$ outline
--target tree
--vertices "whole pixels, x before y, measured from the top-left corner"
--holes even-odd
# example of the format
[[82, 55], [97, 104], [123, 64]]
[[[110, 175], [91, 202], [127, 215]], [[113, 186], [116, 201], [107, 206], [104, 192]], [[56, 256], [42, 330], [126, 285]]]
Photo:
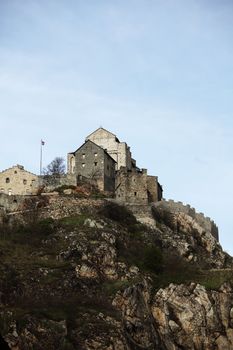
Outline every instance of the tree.
[[51, 163], [46, 166], [43, 170], [44, 175], [60, 175], [65, 174], [65, 162], [63, 158], [61, 157], [56, 157]]

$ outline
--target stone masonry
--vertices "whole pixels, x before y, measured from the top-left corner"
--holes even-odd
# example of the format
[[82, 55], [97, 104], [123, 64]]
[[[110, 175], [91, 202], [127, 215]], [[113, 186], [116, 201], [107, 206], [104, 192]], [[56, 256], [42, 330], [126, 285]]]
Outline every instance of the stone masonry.
[[[133, 207], [135, 212], [147, 210], [137, 208], [145, 208], [150, 203], [158, 207], [166, 208], [175, 213], [183, 213], [193, 218], [218, 240], [218, 229], [216, 225], [210, 218], [206, 218], [203, 213], [196, 213], [195, 209], [180, 202], [166, 201], [162, 199], [163, 190], [156, 176], [147, 175], [147, 169], [140, 169], [136, 166], [136, 162], [132, 157], [129, 146], [124, 142], [120, 142], [116, 135], [101, 127], [86, 137], [85, 143], [80, 146], [75, 152], [68, 153], [67, 160], [67, 174], [56, 176], [38, 176], [27, 171], [21, 165], [17, 165], [5, 170], [0, 173], [0, 203], [1, 211], [5, 207], [14, 209], [20, 201], [16, 196], [23, 196], [36, 195], [38, 191], [51, 192], [57, 188], [63, 186], [75, 186], [86, 183], [110, 194], [115, 196], [116, 201]], [[141, 218], [146, 222], [147, 218], [139, 212]], [[11, 200], [6, 198], [12, 196]]]
[[37, 193], [38, 185], [38, 176], [32, 173], [25, 170], [23, 166], [19, 165], [16, 165], [1, 172], [0, 175], [0, 193], [3, 193], [9, 195], [28, 195], [35, 194]]
[[116, 183], [115, 196], [117, 201], [130, 204], [147, 204], [151, 202], [156, 202], [161, 200], [162, 196], [162, 189], [158, 182], [157, 177], [147, 175], [147, 170], [145, 169], [139, 170], [138, 168], [134, 168], [131, 170], [121, 167], [117, 174], [116, 179]]
[[176, 202], [172, 200], [163, 200], [152, 205], [156, 207], [157, 208], [162, 208], [167, 209], [171, 212], [179, 214], [180, 213], [182, 213], [188, 215], [197, 221], [206, 231], [211, 232], [211, 233], [218, 241], [219, 237], [218, 232], [218, 228], [214, 221], [209, 218], [210, 217], [205, 217], [203, 213], [197, 213], [196, 210], [189, 205], [186, 205], [181, 202]]
[[136, 166], [136, 162], [132, 159], [131, 155], [130, 148], [125, 142], [120, 142], [116, 135], [108, 131], [101, 127], [86, 137], [86, 141], [90, 140], [101, 147], [106, 150], [111, 157], [116, 161], [116, 170], [119, 170], [121, 166], [126, 167], [130, 169], [134, 166]]
[[116, 163], [114, 159], [101, 147], [89, 140], [87, 140], [83, 145], [76, 150], [73, 154], [75, 161], [74, 173], [77, 177], [78, 182], [83, 179], [81, 178], [88, 179], [91, 183], [95, 182], [99, 190], [103, 191], [114, 192], [115, 188], [115, 165]]

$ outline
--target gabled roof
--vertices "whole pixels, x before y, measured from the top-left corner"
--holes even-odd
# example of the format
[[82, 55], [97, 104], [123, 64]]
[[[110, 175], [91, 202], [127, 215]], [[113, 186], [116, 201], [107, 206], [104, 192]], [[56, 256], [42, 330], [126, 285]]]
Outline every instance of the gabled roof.
[[91, 136], [101, 130], [105, 131], [105, 132], [114, 137], [117, 138], [116, 135], [107, 130], [102, 127], [100, 127], [93, 132], [87, 136], [85, 140], [87, 141]]
[[95, 143], [90, 140], [85, 141], [76, 151], [70, 153], [70, 154], [74, 154], [75, 156], [75, 153], [79, 151], [85, 144], [90, 143], [94, 145], [99, 149], [103, 151], [104, 151], [104, 153], [116, 163], [116, 161], [111, 157], [107, 151]]

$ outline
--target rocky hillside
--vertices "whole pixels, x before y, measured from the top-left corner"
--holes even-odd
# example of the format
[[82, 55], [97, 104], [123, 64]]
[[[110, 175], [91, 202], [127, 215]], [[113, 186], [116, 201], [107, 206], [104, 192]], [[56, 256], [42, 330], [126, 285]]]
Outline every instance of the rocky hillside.
[[165, 350], [188, 349], [233, 349], [233, 284], [232, 258], [224, 252], [210, 234], [183, 217], [178, 226], [171, 213], [153, 212], [154, 225], [149, 226], [139, 223], [128, 209], [103, 199], [80, 199], [70, 195], [53, 197], [39, 198], [35, 201], [25, 202], [19, 214], [8, 213], [3, 218], [0, 228], [0, 299], [0, 331], [10, 349], [25, 350], [33, 349], [94, 350], [158, 349]]

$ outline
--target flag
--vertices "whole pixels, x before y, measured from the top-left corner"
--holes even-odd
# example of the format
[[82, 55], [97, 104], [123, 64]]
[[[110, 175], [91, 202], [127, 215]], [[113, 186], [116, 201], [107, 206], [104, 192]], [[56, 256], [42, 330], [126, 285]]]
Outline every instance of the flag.
[[45, 143], [42, 139], [41, 141], [41, 144], [42, 146], [46, 144]]

